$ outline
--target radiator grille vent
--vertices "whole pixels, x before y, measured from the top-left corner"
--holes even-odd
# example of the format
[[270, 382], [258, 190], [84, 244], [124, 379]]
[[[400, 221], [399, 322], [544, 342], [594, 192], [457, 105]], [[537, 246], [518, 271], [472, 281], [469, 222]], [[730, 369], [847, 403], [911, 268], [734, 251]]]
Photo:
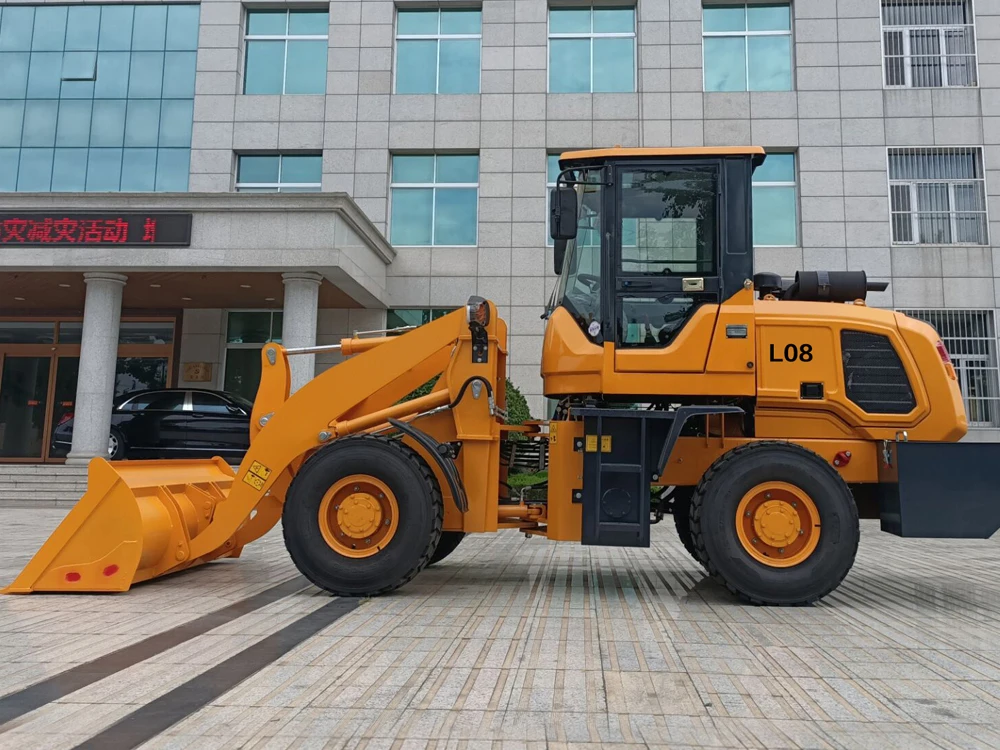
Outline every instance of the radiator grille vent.
[[915, 407], [915, 398], [901, 361], [887, 336], [857, 331], [844, 330], [841, 334], [842, 354], [847, 397], [867, 413], [878, 414], [906, 414]]

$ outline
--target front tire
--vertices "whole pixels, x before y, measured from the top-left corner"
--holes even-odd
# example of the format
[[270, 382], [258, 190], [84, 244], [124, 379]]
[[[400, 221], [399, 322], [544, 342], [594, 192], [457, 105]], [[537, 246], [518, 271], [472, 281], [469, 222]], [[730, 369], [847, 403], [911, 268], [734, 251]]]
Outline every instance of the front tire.
[[465, 532], [443, 531], [437, 547], [428, 564], [428, 566], [436, 564], [444, 559], [454, 552], [465, 537]]
[[443, 517], [443, 500], [433, 473], [414, 451], [400, 442], [367, 436], [338, 440], [306, 461], [289, 488], [282, 516], [284, 541], [291, 557], [299, 571], [316, 585], [338, 596], [373, 596], [387, 593], [407, 583], [428, 564], [440, 540]]
[[854, 499], [842, 477], [818, 455], [795, 444], [778, 442], [755, 442], [737, 448], [720, 457], [705, 474], [691, 501], [691, 528], [695, 548], [706, 569], [730, 590], [751, 603], [771, 605], [802, 605], [816, 602], [839, 585], [854, 563], [860, 536], [858, 513]]

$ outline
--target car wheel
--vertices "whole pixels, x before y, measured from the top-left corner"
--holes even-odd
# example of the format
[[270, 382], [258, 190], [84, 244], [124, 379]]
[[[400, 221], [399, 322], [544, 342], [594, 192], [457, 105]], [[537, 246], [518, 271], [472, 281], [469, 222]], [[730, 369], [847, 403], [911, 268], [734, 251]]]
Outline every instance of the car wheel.
[[108, 460], [122, 460], [125, 456], [125, 443], [122, 434], [117, 429], [112, 428], [110, 432], [108, 444]]

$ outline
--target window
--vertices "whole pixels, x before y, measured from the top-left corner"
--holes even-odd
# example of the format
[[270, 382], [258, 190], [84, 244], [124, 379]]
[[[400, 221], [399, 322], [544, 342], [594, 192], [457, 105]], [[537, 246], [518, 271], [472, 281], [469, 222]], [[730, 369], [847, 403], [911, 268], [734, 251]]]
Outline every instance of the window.
[[764, 163], [755, 169], [752, 179], [753, 240], [754, 246], [795, 246], [797, 242], [797, 224], [795, 166], [795, 154], [771, 153], [766, 156]]
[[884, 82], [887, 87], [940, 87], [977, 85], [975, 27], [970, 0], [920, 0], [882, 0], [881, 12], [884, 65]]
[[970, 427], [1000, 427], [1000, 372], [998, 368], [996, 327], [993, 311], [989, 310], [899, 310], [904, 314], [927, 323], [936, 329], [946, 347], [955, 368], [964, 402]]
[[412, 309], [387, 309], [386, 328], [391, 329], [422, 325], [442, 317], [454, 310], [449, 308], [443, 309], [416, 308]]
[[392, 157], [391, 176], [391, 211], [390, 232], [392, 244], [404, 246], [473, 246], [477, 243], [478, 221], [478, 187], [479, 157], [475, 155], [396, 155]]
[[984, 172], [981, 148], [950, 148], [924, 149], [890, 148], [888, 154], [891, 230], [893, 244], [988, 244], [988, 237]]
[[326, 92], [329, 14], [327, 10], [261, 10], [247, 12], [246, 33], [246, 56], [244, 78], [244, 94], [322, 94]]
[[217, 414], [226, 414], [233, 413], [237, 407], [230, 404], [221, 398], [213, 394], [196, 391], [192, 393], [192, 407], [194, 411], [199, 412]]
[[123, 411], [183, 411], [185, 396], [185, 391], [166, 391], [164, 392], [155, 392], [139, 395], [124, 402], [119, 408]]
[[578, 93], [635, 92], [635, 8], [582, 8], [552, 8], [549, 12], [549, 93]]
[[240, 155], [238, 161], [236, 191], [241, 192], [258, 193], [281, 192], [288, 193], [317, 192], [321, 191], [322, 167], [322, 155]]
[[792, 89], [790, 5], [786, 3], [769, 5], [704, 5], [703, 12], [704, 91], [787, 91]]
[[399, 10], [397, 16], [396, 51], [396, 78], [395, 89], [397, 94], [474, 94], [480, 91], [481, 11], [468, 9], [424, 9], [420, 10]]
[[[685, 170], [659, 169], [637, 169], [621, 172], [622, 215], [623, 229], [620, 272], [626, 274], [653, 274], [661, 276], [682, 274], [711, 275], [715, 273], [718, 238], [716, 217], [718, 174], [716, 168], [692, 168]], [[629, 241], [627, 226], [624, 222], [632, 218], [638, 230]]]
[[199, 19], [198, 4], [100, 5], [0, 6], [0, 191], [186, 191], [188, 186]]
[[271, 341], [281, 343], [283, 315], [281, 311], [235, 311], [228, 313], [223, 388], [226, 392], [240, 396], [251, 402], [255, 399], [261, 373], [261, 350], [264, 343]]

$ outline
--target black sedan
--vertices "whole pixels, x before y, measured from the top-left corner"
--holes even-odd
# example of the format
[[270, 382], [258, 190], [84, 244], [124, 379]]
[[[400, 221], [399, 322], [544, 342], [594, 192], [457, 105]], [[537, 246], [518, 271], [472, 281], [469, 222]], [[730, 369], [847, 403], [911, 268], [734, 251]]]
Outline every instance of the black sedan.
[[[252, 404], [240, 396], [224, 392], [193, 389], [160, 389], [129, 393], [117, 398], [114, 404], [108, 446], [108, 456], [110, 460], [141, 458], [207, 458], [219, 456], [234, 463], [241, 461], [249, 446], [249, 426]], [[53, 432], [52, 456], [65, 456], [72, 446], [73, 414], [66, 414]]]

